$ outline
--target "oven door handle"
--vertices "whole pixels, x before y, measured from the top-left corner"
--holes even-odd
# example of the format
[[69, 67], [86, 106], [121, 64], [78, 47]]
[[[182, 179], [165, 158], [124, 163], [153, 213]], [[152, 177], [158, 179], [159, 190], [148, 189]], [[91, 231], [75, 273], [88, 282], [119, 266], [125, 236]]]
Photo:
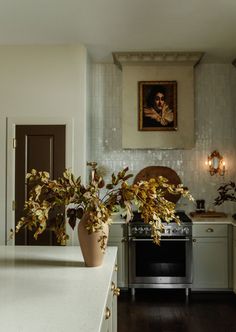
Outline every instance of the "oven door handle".
[[[177, 238], [171, 238], [167, 239], [160, 239], [161, 243], [163, 241], [173, 241], [177, 242], [175, 241], [182, 242], [187, 242], [191, 240], [190, 238], [185, 238], [181, 239]], [[141, 238], [130, 238], [130, 241], [137, 242], [153, 242], [153, 239], [147, 238], [148, 239], [144, 238], [140, 239]]]

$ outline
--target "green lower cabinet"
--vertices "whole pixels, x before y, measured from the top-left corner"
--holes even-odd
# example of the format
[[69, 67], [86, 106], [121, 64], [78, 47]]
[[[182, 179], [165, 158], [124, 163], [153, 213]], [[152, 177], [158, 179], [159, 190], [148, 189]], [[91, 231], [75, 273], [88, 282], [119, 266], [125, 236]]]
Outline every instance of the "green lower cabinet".
[[236, 226], [234, 226], [233, 235], [233, 288], [235, 295], [236, 293]]
[[[210, 289], [227, 289], [229, 286], [229, 277], [228, 246], [227, 225], [223, 225], [226, 227], [226, 232], [219, 233], [220, 229], [214, 226], [210, 225], [201, 225], [196, 228], [194, 233], [194, 224], [193, 226], [193, 289]], [[200, 236], [194, 236], [195, 235], [202, 235]]]

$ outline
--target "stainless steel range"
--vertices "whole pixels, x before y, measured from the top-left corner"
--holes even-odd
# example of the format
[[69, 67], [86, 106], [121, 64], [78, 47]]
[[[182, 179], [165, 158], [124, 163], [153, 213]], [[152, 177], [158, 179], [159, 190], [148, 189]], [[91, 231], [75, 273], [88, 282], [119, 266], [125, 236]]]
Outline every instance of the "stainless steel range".
[[182, 222], [179, 226], [176, 222], [164, 223], [164, 230], [161, 239], [160, 247], [152, 242], [150, 225], [146, 225], [141, 219], [140, 214], [134, 213], [133, 221], [128, 225], [129, 253], [129, 286], [134, 294], [136, 288], [185, 288], [187, 296], [192, 282], [192, 225], [191, 220], [182, 210], [176, 213]]

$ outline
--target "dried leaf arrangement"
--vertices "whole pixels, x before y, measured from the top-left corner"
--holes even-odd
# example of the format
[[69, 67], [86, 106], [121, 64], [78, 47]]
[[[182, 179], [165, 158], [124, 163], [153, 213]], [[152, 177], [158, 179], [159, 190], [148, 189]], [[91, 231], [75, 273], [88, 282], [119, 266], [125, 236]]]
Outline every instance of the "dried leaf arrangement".
[[[110, 183], [105, 184], [104, 179], [95, 172], [92, 178], [86, 186], [81, 183], [81, 177], [76, 178], [69, 170], [65, 170], [62, 177], [51, 181], [49, 172], [32, 170], [26, 177], [30, 190], [28, 199], [25, 203], [25, 214], [18, 222], [15, 229], [16, 234], [21, 228], [26, 228], [34, 232], [35, 239], [44, 232], [46, 228], [50, 229], [55, 233], [58, 243], [65, 245], [69, 237], [66, 233], [65, 226], [66, 215], [69, 223], [73, 230], [77, 222], [87, 213], [88, 219], [86, 228], [89, 233], [101, 231], [104, 223], [110, 224], [112, 213], [115, 207], [119, 206], [125, 211], [127, 223], [132, 219], [132, 209], [134, 205], [140, 211], [144, 222], [151, 225], [152, 232], [152, 236], [154, 243], [159, 244], [163, 223], [174, 219], [178, 224], [179, 220], [175, 213], [175, 204], [165, 199], [166, 192], [183, 196], [191, 200], [194, 200], [188, 190], [181, 185], [175, 185], [168, 183], [168, 180], [162, 177], [154, 178], [147, 181], [141, 181], [136, 184], [129, 184], [128, 181], [133, 175], [128, 173], [128, 168], [125, 168], [115, 175], [113, 172]], [[104, 236], [101, 236], [100, 243], [101, 248], [104, 250]]]
[[[220, 205], [224, 203], [225, 201], [229, 201], [236, 202], [236, 186], [235, 182], [231, 181], [222, 185], [217, 189], [219, 196], [216, 198], [215, 199], [214, 204], [216, 205]], [[235, 215], [234, 213], [233, 218], [236, 219], [236, 214]]]

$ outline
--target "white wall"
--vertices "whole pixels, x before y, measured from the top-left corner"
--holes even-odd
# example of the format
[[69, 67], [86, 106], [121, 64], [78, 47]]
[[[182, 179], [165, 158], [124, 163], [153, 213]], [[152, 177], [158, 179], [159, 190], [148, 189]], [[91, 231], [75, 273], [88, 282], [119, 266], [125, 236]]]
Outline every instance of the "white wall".
[[[72, 160], [68, 162], [67, 167], [71, 167], [77, 175], [82, 175], [84, 180], [86, 176], [86, 152], [88, 151], [89, 160], [97, 160], [107, 174], [128, 165], [134, 175], [142, 168], [149, 165], [158, 165], [171, 167], [176, 170], [185, 185], [187, 185], [195, 197], [205, 199], [207, 207], [211, 206], [216, 194], [216, 189], [222, 181], [226, 181], [230, 179], [236, 180], [236, 133], [235, 129], [236, 117], [236, 69], [232, 65], [214, 64], [197, 65], [195, 75], [195, 110], [196, 144], [194, 148], [189, 150], [178, 150], [138, 149], [122, 150], [121, 145], [122, 83], [122, 73], [114, 64], [91, 64], [91, 90], [88, 81], [88, 59], [86, 49], [82, 46], [12, 46], [0, 47], [0, 137], [1, 141], [0, 150], [0, 168], [1, 172], [0, 189], [0, 244], [5, 244], [5, 235], [6, 209], [6, 137], [7, 119], [21, 118], [46, 119], [62, 119], [67, 118], [74, 123], [72, 138]], [[227, 169], [225, 178], [215, 176], [211, 177], [204, 166], [208, 154], [216, 148], [225, 157]], [[218, 208], [219, 211], [235, 212], [235, 204], [228, 203]], [[179, 206], [187, 210], [193, 210], [194, 206], [182, 200]], [[86, 129], [86, 113], [88, 99], [91, 104], [91, 112], [87, 114], [89, 124]], [[72, 243], [77, 243], [76, 232], [70, 233]], [[87, 149], [89, 139], [91, 150]]]
[[[93, 83], [92, 94], [92, 116], [91, 120], [92, 148], [91, 155], [102, 166], [107, 175], [128, 165], [134, 175], [143, 168], [150, 165], [157, 165], [171, 167], [178, 173], [183, 182], [190, 190], [196, 199], [202, 198], [206, 200], [206, 207], [210, 209], [217, 194], [216, 189], [223, 181], [236, 180], [236, 148], [235, 109], [236, 69], [230, 64], [204, 64], [196, 66], [195, 75], [195, 128], [196, 143], [194, 149], [182, 150], [132, 149], [123, 150], [121, 141], [122, 113], [122, 73], [114, 64], [93, 64], [92, 79]], [[211, 176], [207, 170], [205, 164], [208, 154], [217, 148], [225, 159], [227, 170], [225, 177]], [[236, 203], [227, 203], [216, 208], [220, 211], [225, 211], [231, 213], [236, 212]], [[196, 206], [183, 199], [178, 206], [188, 211], [194, 210]]]
[[[0, 162], [1, 178], [0, 195], [2, 199], [0, 201], [0, 244], [4, 244], [8, 232], [7, 230], [5, 235], [6, 211], [6, 202], [4, 198], [8, 189], [6, 185], [6, 154], [7, 120], [28, 118], [40, 122], [40, 117], [43, 123], [47, 122], [47, 118], [50, 119], [50, 124], [52, 118], [61, 123], [61, 119], [68, 119], [72, 124], [72, 155], [70, 159], [67, 158], [67, 167], [72, 168], [76, 175], [81, 175], [85, 180], [86, 168], [86, 117], [87, 63], [87, 53], [85, 47], [81, 45], [71, 46], [59, 45], [61, 46], [44, 46], [6, 46], [0, 47], [0, 98], [1, 102], [0, 113], [0, 136], [1, 140], [0, 151]], [[7, 153], [13, 153], [11, 150]], [[8, 224], [12, 221], [8, 220]]]

